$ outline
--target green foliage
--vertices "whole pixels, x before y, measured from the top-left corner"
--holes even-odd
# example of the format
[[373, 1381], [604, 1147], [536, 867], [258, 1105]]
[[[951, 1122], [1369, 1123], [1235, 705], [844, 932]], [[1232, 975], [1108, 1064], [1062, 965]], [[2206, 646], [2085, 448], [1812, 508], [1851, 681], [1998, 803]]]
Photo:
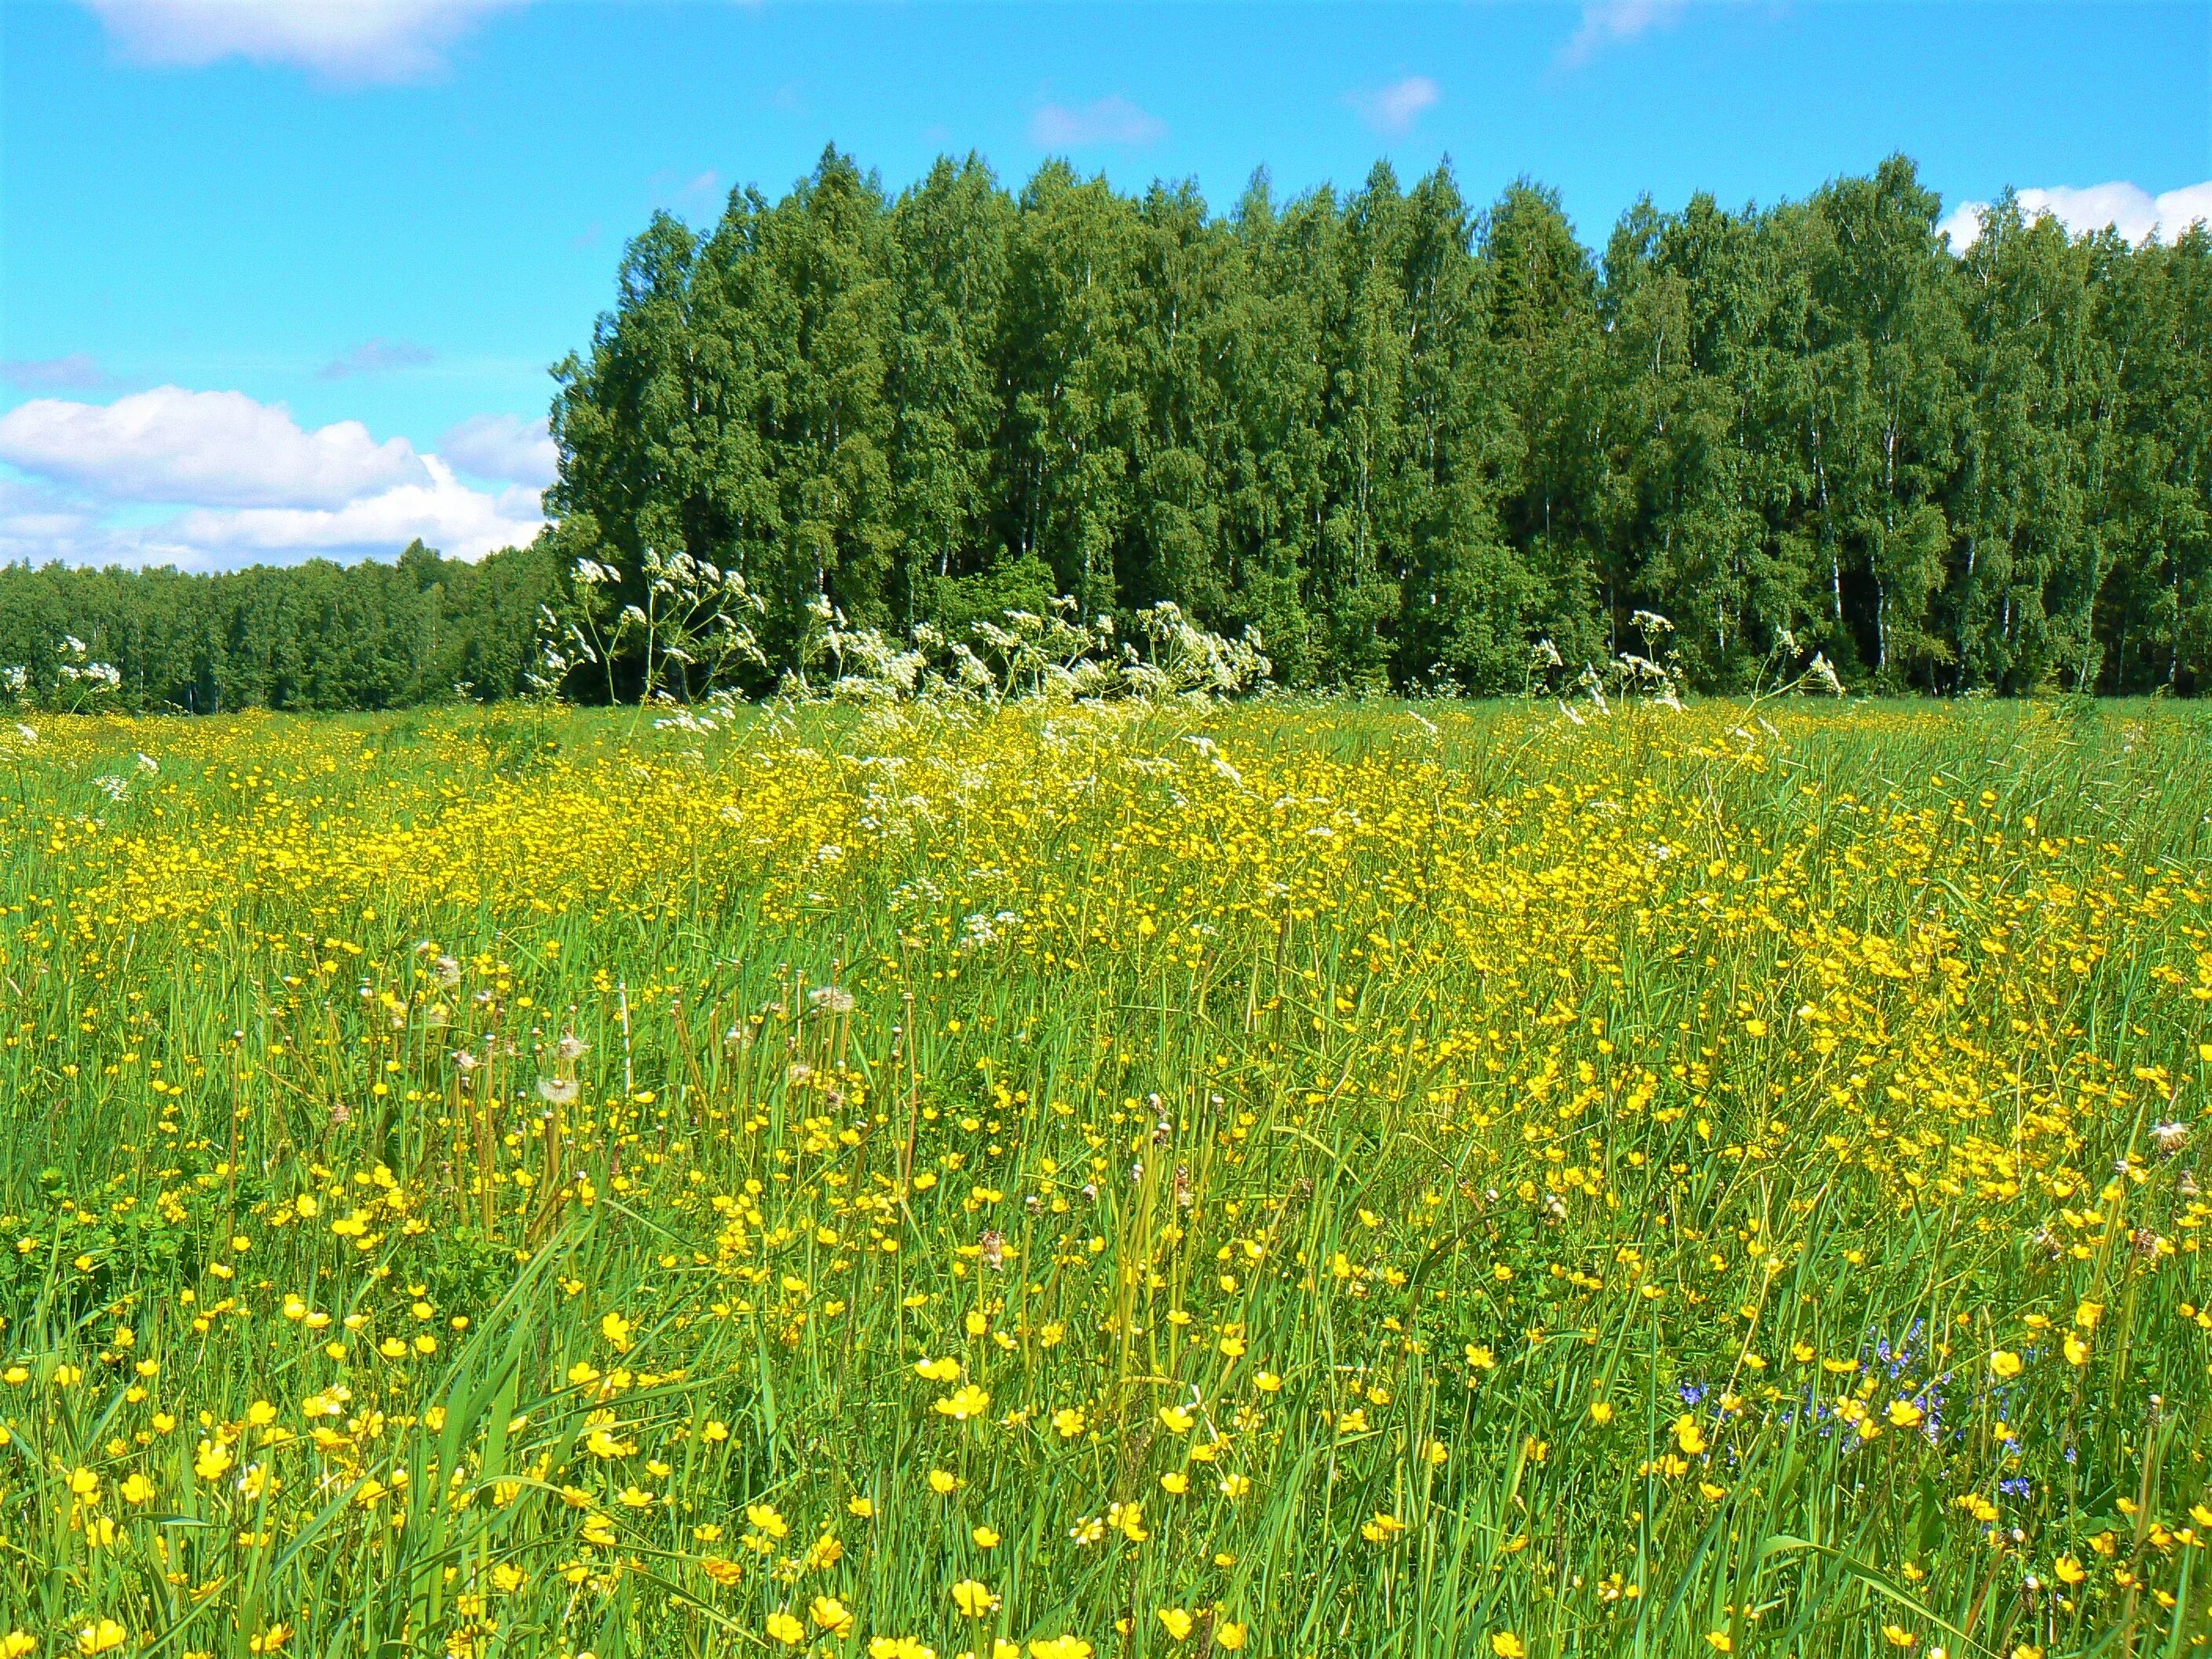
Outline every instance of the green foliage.
[[[590, 700], [760, 691], [820, 671], [830, 620], [897, 645], [921, 627], [961, 642], [1012, 608], [1040, 615], [1055, 595], [1124, 626], [1160, 603], [1224, 637], [1256, 631], [1284, 685], [1497, 693], [1522, 690], [1534, 655], [1597, 673], [1634, 646], [1639, 611], [1670, 619], [1668, 674], [1690, 689], [1740, 692], [1820, 653], [1855, 690], [2201, 694], [2212, 676], [2212, 248], [2201, 228], [2168, 246], [2067, 234], [2002, 199], [1963, 254], [1938, 234], [1942, 204], [1903, 156], [1795, 202], [1732, 212], [1701, 194], [1676, 213], [1635, 204], [1593, 258], [1548, 190], [1519, 180], [1486, 211], [1467, 202], [1448, 166], [1408, 186], [1379, 164], [1358, 190], [1276, 200], [1262, 172], [1224, 216], [1186, 180], [1127, 197], [1054, 161], [1012, 194], [973, 154], [895, 195], [834, 148], [779, 201], [744, 189], [703, 233], [659, 214], [629, 246], [588, 349], [558, 363], [551, 423], [561, 460], [538, 544], [470, 568], [415, 548], [398, 568], [314, 565], [217, 577], [16, 569], [0, 574], [0, 664], [25, 665], [50, 704], [106, 694], [57, 677], [65, 635], [124, 674], [114, 699], [136, 708], [363, 708], [553, 689]], [[652, 644], [657, 580], [685, 568], [742, 584], [744, 650], [672, 683]]]
[[1000, 623], [1010, 610], [1043, 615], [1049, 612], [1055, 595], [1053, 572], [1042, 560], [1030, 553], [994, 568], [963, 576], [935, 576], [920, 592], [927, 599], [921, 610], [949, 638], [966, 638], [977, 623]]
[[447, 559], [416, 541], [392, 564], [369, 562], [343, 568], [325, 561], [204, 576], [173, 571], [0, 567], [0, 663], [26, 669], [26, 695], [43, 706], [94, 706], [64, 675], [74, 665], [62, 645], [74, 636], [91, 660], [113, 666], [120, 679], [95, 705], [142, 712], [221, 713], [250, 708], [307, 710], [380, 709], [457, 698], [500, 699], [525, 690], [540, 606], [556, 599], [568, 579], [550, 544], [495, 553], [476, 563]]
[[563, 469], [551, 501], [576, 551], [633, 575], [648, 546], [739, 570], [764, 602], [763, 682], [809, 660], [809, 617], [825, 605], [861, 626], [963, 625], [1055, 591], [1091, 615], [1171, 601], [1209, 629], [1258, 629], [1285, 684], [1516, 690], [1540, 640], [1577, 665], [1617, 654], [1638, 610], [1673, 618], [1674, 670], [1707, 690], [1752, 686], [1786, 639], [1879, 687], [1950, 691], [2201, 690], [2208, 671], [2206, 386], [2208, 241], [2136, 248], [2026, 221], [2008, 198], [1964, 258], [1937, 234], [1941, 204], [1902, 156], [1798, 203], [1731, 214], [1702, 195], [1677, 214], [1632, 208], [1595, 264], [1549, 191], [1518, 182], [1486, 214], [1468, 205], [1448, 167], [1405, 189], [1386, 165], [1346, 196], [1326, 189], [1279, 205], [1259, 174], [1228, 217], [1212, 216], [1188, 182], [1127, 198], [1054, 161], [1010, 197], [976, 158], [941, 163], [895, 202], [834, 149], [779, 204], [746, 191], [703, 238], [664, 217], [634, 244], [589, 358], [566, 362], [554, 424]]

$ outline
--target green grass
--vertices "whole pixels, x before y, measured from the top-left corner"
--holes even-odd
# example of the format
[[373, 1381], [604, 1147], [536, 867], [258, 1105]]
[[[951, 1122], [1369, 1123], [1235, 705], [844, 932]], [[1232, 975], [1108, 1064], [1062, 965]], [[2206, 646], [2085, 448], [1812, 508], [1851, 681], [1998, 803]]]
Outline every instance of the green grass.
[[2212, 1349], [2198, 1123], [2212, 1061], [2212, 720], [2176, 704], [1639, 708], [1576, 725], [1554, 708], [1260, 702], [1228, 709], [761, 710], [739, 731], [662, 732], [624, 712], [45, 723], [1, 788], [0, 1148], [0, 1623], [47, 1652], [672, 1655], [782, 1650], [787, 1614], [820, 1652], [1127, 1654], [1392, 1655], [2181, 1654], [2203, 1647]]

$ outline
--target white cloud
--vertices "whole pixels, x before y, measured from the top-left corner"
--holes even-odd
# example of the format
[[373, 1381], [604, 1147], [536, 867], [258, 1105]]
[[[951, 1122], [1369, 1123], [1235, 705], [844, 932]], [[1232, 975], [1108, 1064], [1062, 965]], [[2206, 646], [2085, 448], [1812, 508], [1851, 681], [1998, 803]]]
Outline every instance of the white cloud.
[[462, 471], [480, 477], [510, 481], [541, 488], [550, 483], [556, 476], [556, 451], [545, 418], [527, 422], [513, 414], [487, 414], [472, 416], [452, 428], [439, 440], [438, 453]]
[[11, 562], [27, 559], [36, 563], [65, 556], [94, 531], [96, 514], [89, 507], [38, 483], [0, 477], [0, 562]]
[[1140, 146], [1156, 142], [1166, 135], [1166, 124], [1117, 93], [1079, 108], [1048, 103], [1034, 112], [1030, 129], [1032, 142], [1047, 149], [1075, 149], [1104, 144]]
[[470, 489], [458, 482], [446, 462], [434, 455], [422, 457], [428, 483], [401, 485], [331, 508], [196, 509], [143, 533], [146, 538], [184, 550], [191, 556], [226, 564], [319, 556], [342, 557], [392, 556], [416, 537], [450, 556], [472, 559], [503, 546], [527, 543], [543, 521], [537, 491], [518, 485], [495, 494]]
[[436, 359], [432, 349], [408, 340], [387, 340], [379, 336], [343, 353], [319, 372], [319, 378], [332, 381], [359, 374], [373, 374], [428, 365]]
[[1575, 67], [1589, 60], [1606, 47], [1630, 41], [1656, 27], [1669, 27], [1678, 21], [1686, 8], [1686, 0], [1592, 0], [1583, 7], [1581, 20], [1576, 33], [1562, 48], [1558, 60], [1563, 67]]
[[447, 49], [491, 13], [528, 3], [531, 0], [83, 0], [127, 56], [148, 64], [200, 67], [234, 55], [258, 64], [295, 65], [341, 82], [406, 82], [435, 75], [445, 68]]
[[0, 416], [0, 461], [114, 501], [241, 507], [337, 506], [372, 490], [422, 479], [422, 463], [404, 438], [377, 443], [359, 421], [339, 422], [309, 432], [302, 429], [283, 404], [264, 405], [237, 392], [196, 392], [166, 385], [102, 405], [50, 398], [31, 400]]
[[[2119, 180], [2086, 187], [2027, 188], [2015, 192], [2024, 216], [2031, 221], [2046, 214], [2057, 219], [2072, 235], [2081, 235], [2112, 227], [2131, 244], [2155, 236], [2172, 242], [2199, 220], [2212, 222], [2212, 179], [2154, 196], [2136, 184]], [[1979, 239], [1981, 215], [1992, 204], [1986, 202], [1963, 202], [1939, 224], [1938, 229], [1949, 237], [1954, 252], [1962, 252]]]
[[1347, 100], [1373, 129], [1388, 136], [1401, 137], [1409, 133], [1420, 115], [1437, 103], [1441, 94], [1437, 82], [1425, 76], [1411, 75], [1382, 88], [1351, 94]]
[[434, 456], [425, 461], [429, 484], [404, 486], [332, 509], [196, 509], [150, 526], [113, 525], [92, 506], [15, 482], [0, 479], [0, 561], [127, 566], [164, 564], [194, 570], [220, 570], [255, 563], [291, 563], [318, 556], [348, 562], [373, 556], [389, 559], [416, 537], [449, 556], [473, 560], [499, 548], [527, 544], [543, 522], [535, 492], [518, 486], [495, 494], [467, 489]]
[[47, 391], [82, 391], [110, 389], [116, 382], [89, 354], [79, 352], [56, 358], [39, 360], [13, 359], [0, 361], [0, 380], [21, 389]]
[[[515, 480], [499, 491], [470, 489], [439, 454], [419, 454], [404, 437], [377, 442], [358, 421], [303, 430], [282, 404], [264, 405], [239, 392], [199, 392], [168, 386], [103, 405], [34, 399], [0, 417], [0, 459], [33, 477], [0, 479], [0, 559], [219, 568], [314, 556], [390, 556], [417, 536], [451, 556], [470, 558], [530, 539], [543, 521], [536, 487], [542, 432], [508, 416], [463, 422], [450, 434], [471, 469], [497, 453], [501, 464], [483, 472]], [[154, 502], [187, 509], [149, 524], [135, 509]]]

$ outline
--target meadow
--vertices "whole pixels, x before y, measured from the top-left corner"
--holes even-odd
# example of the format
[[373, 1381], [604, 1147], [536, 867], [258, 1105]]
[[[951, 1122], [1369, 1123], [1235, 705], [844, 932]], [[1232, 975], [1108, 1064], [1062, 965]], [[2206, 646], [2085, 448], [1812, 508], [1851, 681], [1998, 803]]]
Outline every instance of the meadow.
[[1121, 1659], [1124, 1656], [2181, 1656], [2207, 1644], [2212, 1329], [2201, 1169], [2212, 1018], [2212, 714], [2176, 702], [1921, 705], [1789, 699], [1670, 708], [1255, 701], [1233, 706], [771, 708], [684, 731], [620, 712], [501, 709], [360, 718], [37, 719], [0, 737], [0, 1655], [839, 1655], [841, 1659]]

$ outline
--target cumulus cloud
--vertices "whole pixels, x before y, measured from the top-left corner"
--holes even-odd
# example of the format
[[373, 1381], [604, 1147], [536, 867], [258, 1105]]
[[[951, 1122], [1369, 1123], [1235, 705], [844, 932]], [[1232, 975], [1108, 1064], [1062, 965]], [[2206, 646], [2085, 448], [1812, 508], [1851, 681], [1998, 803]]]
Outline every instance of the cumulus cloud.
[[1032, 117], [1030, 131], [1033, 142], [1048, 149], [1073, 149], [1103, 145], [1141, 146], [1156, 142], [1166, 135], [1166, 124], [1117, 93], [1079, 108], [1049, 103], [1039, 108]]
[[[2155, 195], [2130, 182], [2117, 181], [2080, 188], [2065, 186], [2021, 189], [2016, 193], [2023, 216], [2031, 221], [2046, 214], [2057, 219], [2073, 236], [2113, 228], [2131, 244], [2155, 236], [2168, 242], [2177, 239], [2197, 221], [2212, 222], [2212, 179]], [[1962, 252], [1980, 238], [1980, 218], [1991, 204], [1986, 202], [1964, 202], [1941, 222], [1939, 229], [1949, 237], [1954, 252]]]
[[519, 486], [494, 493], [467, 489], [434, 457], [424, 458], [428, 484], [403, 486], [331, 509], [194, 509], [147, 526], [115, 523], [93, 505], [14, 481], [0, 480], [0, 562], [63, 562], [84, 565], [171, 565], [190, 570], [220, 570], [255, 563], [292, 563], [314, 556], [345, 561], [392, 556], [416, 537], [451, 556], [474, 559], [499, 548], [528, 544], [543, 522], [536, 492]]
[[[527, 426], [465, 422], [454, 429], [463, 449], [507, 438], [505, 462], [483, 475], [514, 478], [507, 488], [489, 491], [464, 485], [440, 454], [419, 454], [404, 437], [377, 442], [359, 421], [303, 429], [282, 404], [263, 404], [241, 393], [197, 392], [167, 386], [102, 405], [40, 398], [0, 416], [0, 460], [29, 477], [0, 477], [0, 559], [218, 568], [313, 556], [388, 556], [417, 537], [455, 556], [470, 557], [529, 540], [542, 522]], [[185, 509], [158, 522], [145, 522], [143, 507], [152, 503]]]
[[485, 414], [470, 417], [447, 430], [439, 441], [438, 453], [464, 471], [480, 477], [508, 481], [541, 488], [550, 483], [556, 476], [556, 452], [545, 418], [530, 422], [513, 414]]
[[444, 70], [447, 49], [493, 13], [529, 3], [531, 0], [83, 0], [125, 54], [142, 63], [198, 68], [235, 55], [258, 64], [297, 66], [339, 82], [392, 82], [419, 80]]
[[1433, 78], [1413, 74], [1382, 88], [1350, 94], [1348, 100], [1371, 128], [1387, 136], [1400, 137], [1408, 134], [1420, 116], [1440, 100], [1440, 88]]
[[1624, 44], [1656, 28], [1671, 26], [1679, 20], [1686, 8], [1686, 0], [1594, 0], [1583, 5], [1578, 28], [1562, 48], [1558, 59], [1563, 67], [1576, 67], [1588, 61], [1609, 46]]
[[50, 391], [90, 391], [109, 389], [116, 382], [89, 354], [79, 352], [56, 358], [39, 360], [14, 359], [0, 360], [0, 380], [21, 390]]
[[435, 354], [430, 348], [407, 340], [386, 340], [379, 336], [349, 349], [321, 368], [318, 377], [326, 380], [337, 380], [361, 374], [375, 374], [428, 365], [435, 360]]
[[471, 489], [457, 481], [451, 468], [435, 454], [422, 458], [427, 483], [401, 485], [330, 508], [195, 509], [143, 534], [143, 539], [183, 550], [181, 556], [233, 563], [319, 556], [345, 557], [392, 554], [416, 538], [456, 557], [476, 558], [497, 548], [529, 542], [542, 521], [537, 490], [518, 485], [495, 493]]
[[377, 443], [358, 421], [338, 422], [311, 432], [302, 429], [283, 404], [264, 405], [237, 392], [198, 392], [167, 385], [102, 405], [52, 398], [33, 399], [0, 416], [0, 461], [113, 501], [250, 507], [279, 506], [335, 507], [372, 490], [422, 480], [422, 463], [404, 438]]

